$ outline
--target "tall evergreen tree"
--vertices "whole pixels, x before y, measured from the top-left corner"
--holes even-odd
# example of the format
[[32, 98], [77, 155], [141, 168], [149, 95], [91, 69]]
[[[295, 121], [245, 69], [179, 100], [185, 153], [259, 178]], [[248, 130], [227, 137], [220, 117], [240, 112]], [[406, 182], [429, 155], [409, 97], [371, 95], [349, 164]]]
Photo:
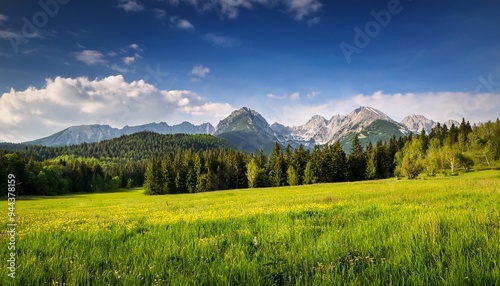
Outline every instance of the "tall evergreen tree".
[[282, 152], [279, 143], [275, 143], [274, 148], [273, 146], [273, 151], [269, 159], [268, 172], [271, 186], [277, 187], [286, 185], [287, 180], [286, 175], [287, 168], [285, 160]]
[[366, 159], [364, 155], [363, 149], [360, 143], [357, 135], [356, 135], [353, 142], [351, 153], [348, 158], [349, 165], [350, 171], [350, 177], [352, 181], [357, 181], [365, 179], [366, 169]]

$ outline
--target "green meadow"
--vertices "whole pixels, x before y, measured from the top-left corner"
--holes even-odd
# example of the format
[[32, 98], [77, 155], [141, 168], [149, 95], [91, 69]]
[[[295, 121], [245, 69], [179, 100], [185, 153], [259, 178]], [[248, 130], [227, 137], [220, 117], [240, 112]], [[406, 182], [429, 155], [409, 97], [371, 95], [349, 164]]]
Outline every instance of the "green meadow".
[[82, 194], [54, 197], [29, 197], [17, 200], [15, 209], [18, 226], [16, 230], [16, 274], [14, 279], [7, 276], [8, 238], [4, 228], [0, 238], [2, 261], [0, 284], [5, 285], [500, 285], [500, 171], [482, 171], [464, 174], [454, 177], [441, 177], [413, 180], [386, 180], [260, 189], [254, 189], [178, 195], [145, 196], [142, 189], [109, 193]]

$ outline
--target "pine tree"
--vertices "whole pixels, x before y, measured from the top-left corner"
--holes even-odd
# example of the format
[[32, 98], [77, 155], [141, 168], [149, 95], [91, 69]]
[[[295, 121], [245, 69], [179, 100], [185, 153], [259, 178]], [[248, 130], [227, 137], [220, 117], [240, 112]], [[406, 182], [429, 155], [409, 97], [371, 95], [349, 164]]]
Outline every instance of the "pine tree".
[[286, 171], [287, 169], [285, 160], [280, 147], [279, 143], [275, 143], [272, 153], [269, 160], [268, 173], [271, 186], [277, 187], [286, 185]]
[[366, 169], [366, 159], [364, 155], [363, 150], [357, 135], [356, 135], [354, 139], [352, 147], [350, 156], [348, 158], [349, 163], [351, 180], [357, 181], [365, 179]]
[[145, 188], [145, 194], [152, 195], [164, 194], [163, 175], [161, 171], [161, 165], [160, 161], [156, 158], [152, 158], [149, 163], [146, 170], [145, 177], [144, 190]]

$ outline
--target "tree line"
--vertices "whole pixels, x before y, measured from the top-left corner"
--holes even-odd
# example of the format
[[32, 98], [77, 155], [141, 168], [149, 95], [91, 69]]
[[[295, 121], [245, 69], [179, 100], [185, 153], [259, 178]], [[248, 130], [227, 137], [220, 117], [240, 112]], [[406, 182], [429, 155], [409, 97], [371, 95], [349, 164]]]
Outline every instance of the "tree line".
[[154, 158], [149, 162], [146, 170], [144, 187], [146, 194], [192, 193], [227, 189], [289, 186], [309, 184], [380, 179], [396, 176], [402, 176], [413, 179], [425, 171], [427, 176], [435, 176], [438, 172], [454, 175], [458, 169], [469, 171], [473, 166], [482, 167], [492, 167], [493, 162], [500, 160], [500, 120], [472, 126], [463, 119], [461, 125], [449, 127], [437, 124], [428, 135], [423, 131], [419, 134], [399, 138], [393, 137], [387, 142], [379, 141], [374, 145], [370, 142], [366, 148], [362, 147], [356, 135], [353, 140], [351, 149], [349, 153], [344, 152], [339, 142], [323, 146], [316, 146], [312, 151], [306, 150], [302, 145], [293, 150], [289, 145], [284, 147], [276, 143], [270, 156], [266, 157], [261, 149], [257, 154], [245, 155], [238, 151], [226, 150], [197, 152], [180, 150], [174, 154], [167, 154], [162, 158]]
[[[141, 176], [136, 176], [145, 170], [141, 168], [140, 163], [132, 164], [136, 168], [135, 175], [133, 172], [125, 173], [123, 177], [105, 170], [102, 163], [93, 158], [77, 158], [70, 156], [65, 156], [54, 159], [41, 162], [21, 157], [18, 153], [0, 150], [0, 177], [5, 178], [9, 174], [14, 174], [20, 184], [17, 187], [17, 195], [59, 195], [73, 193], [82, 193], [99, 192], [115, 190], [124, 187], [130, 187], [141, 183]], [[5, 188], [6, 180], [0, 181], [0, 187]], [[128, 164], [119, 169], [125, 170]], [[122, 178], [127, 179], [126, 183], [122, 182]]]
[[423, 132], [419, 135], [410, 138], [396, 155], [395, 160], [396, 166], [395, 170], [396, 174], [408, 177], [410, 179], [416, 178], [419, 174], [424, 173], [429, 176], [433, 176], [439, 173], [449, 173], [454, 176], [458, 169], [468, 171], [475, 167], [479, 168], [488, 167], [498, 168], [498, 162], [500, 159], [500, 119], [495, 122], [487, 122], [473, 127], [465, 120], [458, 126], [453, 125], [449, 128], [445, 125], [436, 125], [428, 135]]
[[[4, 178], [9, 174], [14, 174], [21, 184], [17, 187], [19, 195], [54, 195], [71, 193], [108, 191], [113, 189], [139, 186], [143, 186], [146, 166], [151, 157], [163, 155], [168, 152], [172, 153], [182, 149], [207, 150], [221, 148], [226, 148], [230, 145], [224, 140], [210, 135], [169, 134], [165, 135], [150, 132], [140, 132], [97, 143], [91, 143], [69, 146], [53, 147], [19, 144], [0, 143], [0, 177]], [[0, 181], [0, 187], [4, 187], [6, 180]]]
[[339, 142], [329, 145], [315, 147], [313, 151], [306, 150], [302, 145], [293, 150], [290, 145], [284, 147], [276, 143], [270, 156], [266, 157], [261, 149], [256, 155], [252, 154], [248, 155], [239, 151], [226, 149], [207, 151], [180, 150], [176, 153], [168, 153], [161, 158], [154, 158], [150, 160], [146, 168], [144, 188], [146, 194], [190, 193], [229, 189], [288, 186], [307, 184], [350, 181], [355, 181], [368, 179], [386, 178], [393, 175], [395, 154], [404, 146], [406, 139], [393, 137], [388, 143], [379, 142], [376, 146], [369, 145], [364, 151], [357, 137], [355, 137], [351, 153], [346, 155]]
[[[353, 140], [350, 152], [346, 153], [339, 142], [323, 146], [315, 146], [312, 151], [300, 146], [294, 149], [289, 146], [284, 147], [276, 143], [270, 155], [266, 156], [262, 150], [255, 154], [248, 154], [229, 148], [209, 136], [205, 138], [197, 137], [190, 139], [180, 135], [181, 141], [191, 143], [181, 144], [164, 141], [156, 142], [151, 138], [164, 139], [163, 135], [148, 133], [121, 138], [112, 148], [119, 154], [115, 157], [103, 157], [89, 151], [88, 156], [62, 155], [56, 152], [57, 157], [40, 160], [33, 159], [30, 152], [0, 150], [0, 177], [5, 177], [10, 173], [15, 174], [21, 184], [18, 189], [20, 195], [53, 195], [69, 193], [110, 191], [114, 189], [138, 186], [144, 186], [146, 194], [192, 193], [231, 189], [288, 186], [321, 183], [353, 181], [388, 178], [394, 176], [403, 176], [413, 180], [423, 172], [430, 177], [440, 173], [455, 174], [459, 171], [468, 171], [474, 168], [497, 167], [500, 160], [500, 120], [472, 126], [464, 120], [457, 126], [436, 125], [431, 132], [397, 138], [393, 137], [387, 142], [378, 141], [363, 148], [356, 136]], [[149, 146], [161, 146], [168, 145], [168, 151], [159, 153]], [[131, 146], [135, 144], [137, 153], [132, 155], [134, 148], [124, 147], [117, 143], [124, 140]], [[95, 150], [101, 150], [102, 142], [79, 147], [86, 150], [90, 146], [97, 146]], [[5, 188], [6, 180], [1, 180], [0, 186]], [[142, 136], [148, 139], [134, 141]]]

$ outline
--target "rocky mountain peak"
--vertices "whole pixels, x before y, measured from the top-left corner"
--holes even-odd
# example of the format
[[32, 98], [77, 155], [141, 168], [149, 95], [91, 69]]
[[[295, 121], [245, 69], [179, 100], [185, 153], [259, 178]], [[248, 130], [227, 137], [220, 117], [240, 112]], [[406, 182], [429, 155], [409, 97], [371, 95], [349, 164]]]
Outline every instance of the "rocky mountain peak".
[[263, 130], [267, 133], [271, 134], [275, 133], [271, 129], [269, 124], [263, 116], [257, 112], [247, 107], [243, 107], [239, 109], [234, 111], [227, 117], [219, 122], [216, 128], [215, 135], [220, 134], [225, 132], [236, 131], [250, 131]]
[[436, 123], [432, 120], [429, 119], [422, 115], [418, 115], [412, 114], [412, 115], [405, 117], [401, 122], [401, 124], [405, 125], [410, 131], [416, 134], [420, 133], [423, 129], [428, 135], [434, 126]]

